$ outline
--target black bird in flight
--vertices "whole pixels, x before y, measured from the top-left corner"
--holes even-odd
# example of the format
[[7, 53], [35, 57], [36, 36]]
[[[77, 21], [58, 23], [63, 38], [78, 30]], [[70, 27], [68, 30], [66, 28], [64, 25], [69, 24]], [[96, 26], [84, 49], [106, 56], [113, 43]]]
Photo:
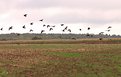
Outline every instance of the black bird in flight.
[[49, 25], [47, 25], [47, 28], [51, 26]]
[[78, 29], [81, 31], [83, 29]]
[[3, 28], [0, 29], [1, 30], [3, 30]]
[[49, 31], [53, 30], [53, 28], [50, 28]]
[[90, 27], [88, 27], [88, 30], [90, 30]]
[[105, 32], [100, 32], [99, 35], [103, 34]]
[[33, 22], [31, 22], [30, 25], [33, 25]]
[[65, 32], [66, 29], [67, 31], [68, 26], [67, 26], [61, 31]]
[[45, 25], [44, 23], [43, 27], [47, 26]]
[[25, 29], [26, 28], [24, 24], [23, 28]]
[[8, 30], [10, 30], [14, 27], [12, 25], [11, 28], [10, 26]]
[[33, 32], [32, 28], [31, 30], [30, 28], [30, 32]]
[[54, 27], [56, 26], [51, 26]]
[[66, 25], [65, 30], [67, 30], [68, 26], [67, 27]]
[[112, 28], [113, 27], [109, 26], [108, 29]]
[[27, 14], [24, 14], [24, 17], [27, 17]]
[[109, 32], [111, 30], [105, 30]]
[[41, 30], [41, 35], [42, 33], [46, 30]]
[[64, 26], [64, 24], [61, 24], [61, 26]]
[[65, 29], [64, 29], [61, 31], [65, 32]]
[[42, 19], [38, 21], [43, 21], [43, 19]]
[[71, 32], [71, 29], [68, 29], [69, 32]]

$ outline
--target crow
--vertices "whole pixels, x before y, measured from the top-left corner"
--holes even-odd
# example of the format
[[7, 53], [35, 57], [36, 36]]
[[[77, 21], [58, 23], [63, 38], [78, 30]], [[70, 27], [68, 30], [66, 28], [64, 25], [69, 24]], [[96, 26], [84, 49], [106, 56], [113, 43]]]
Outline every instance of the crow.
[[56, 26], [51, 26], [54, 27]]
[[24, 17], [27, 17], [27, 14], [24, 14]]
[[31, 22], [30, 25], [33, 25], [33, 22]]
[[50, 28], [49, 31], [53, 30], [53, 28]]
[[17, 36], [20, 36], [19, 32], [18, 34], [17, 32]]
[[103, 40], [103, 38], [99, 38], [99, 40]]
[[66, 25], [65, 30], [67, 30], [68, 26], [67, 27]]
[[103, 34], [105, 32], [100, 32], [99, 35]]
[[41, 35], [42, 33], [46, 30], [41, 30]]
[[26, 28], [24, 24], [23, 28], [25, 29]]
[[43, 27], [47, 26], [45, 25], [44, 23]]
[[51, 26], [49, 25], [47, 25], [47, 28]]
[[62, 31], [65, 32], [64, 28]]
[[42, 19], [38, 21], [43, 21], [43, 19]]
[[90, 27], [88, 27], [88, 30], [90, 30]]
[[111, 30], [105, 30], [109, 32]]
[[68, 29], [69, 32], [71, 32], [71, 29]]
[[31, 30], [30, 28], [30, 32], [33, 32], [32, 28]]
[[1, 30], [3, 30], [3, 28], [0, 29]]
[[64, 24], [61, 24], [61, 26], [64, 26]]
[[112, 28], [113, 27], [109, 26], [108, 29]]
[[81, 31], [83, 29], [78, 29]]
[[11, 28], [10, 26], [8, 30], [10, 30], [14, 27], [12, 25]]
[[90, 36], [90, 34], [88, 34], [85, 36]]

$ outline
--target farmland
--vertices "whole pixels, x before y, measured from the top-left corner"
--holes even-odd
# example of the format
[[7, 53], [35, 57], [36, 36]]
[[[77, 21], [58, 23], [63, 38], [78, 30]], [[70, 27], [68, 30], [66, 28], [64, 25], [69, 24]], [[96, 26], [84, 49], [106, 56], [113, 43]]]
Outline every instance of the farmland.
[[121, 77], [121, 41], [120, 39], [104, 40], [103, 41], [97, 40], [92, 40], [94, 39], [89, 40], [85, 39], [87, 40], [44, 40], [38, 41], [40, 40], [32, 41], [34, 40], [25, 41], [21, 40], [15, 41], [1, 41], [0, 44], [0, 77]]

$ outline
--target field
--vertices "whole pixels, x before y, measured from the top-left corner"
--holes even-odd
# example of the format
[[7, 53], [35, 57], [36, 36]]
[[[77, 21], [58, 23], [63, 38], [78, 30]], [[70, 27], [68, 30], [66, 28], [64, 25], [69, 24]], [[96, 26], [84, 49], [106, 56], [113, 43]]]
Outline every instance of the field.
[[38, 41], [21, 41], [1, 41], [0, 44], [0, 77], [121, 77], [121, 39], [114, 39], [112, 40], [102, 40], [104, 41], [96, 40], [63, 40], [59, 41], [55, 40], [51, 40], [47, 41], [48, 40]]

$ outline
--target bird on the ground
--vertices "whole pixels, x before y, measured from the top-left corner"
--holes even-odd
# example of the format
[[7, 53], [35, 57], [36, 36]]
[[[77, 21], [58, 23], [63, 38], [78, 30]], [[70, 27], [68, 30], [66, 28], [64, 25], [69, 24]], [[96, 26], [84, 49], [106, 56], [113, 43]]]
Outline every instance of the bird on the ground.
[[99, 40], [103, 40], [103, 38], [99, 38]]
[[24, 14], [24, 17], [27, 17], [27, 14]]
[[18, 34], [17, 32], [17, 36], [20, 36], [19, 32]]
[[70, 39], [75, 40], [77, 39], [73, 37], [73, 38]]
[[86, 37], [87, 36], [89, 36], [91, 35], [87, 33]]
[[11, 28], [10, 26], [8, 30], [10, 30], [14, 27], [12, 25]]
[[90, 35], [90, 37], [93, 37], [93, 35]]

